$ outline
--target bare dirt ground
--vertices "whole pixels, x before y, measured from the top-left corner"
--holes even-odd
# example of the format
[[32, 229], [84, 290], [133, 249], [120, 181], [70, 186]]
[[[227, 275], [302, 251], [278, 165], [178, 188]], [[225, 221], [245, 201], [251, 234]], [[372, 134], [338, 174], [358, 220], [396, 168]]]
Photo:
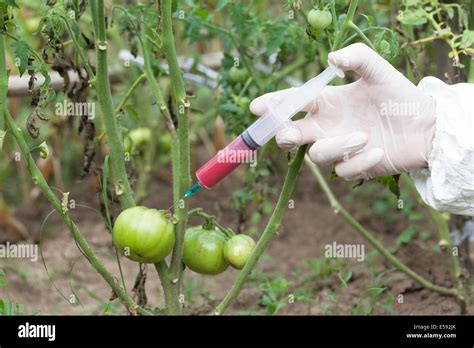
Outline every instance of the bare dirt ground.
[[[49, 277], [41, 260], [34, 262], [18, 259], [0, 260], [0, 267], [5, 270], [9, 283], [7, 287], [0, 288], [0, 297], [8, 296], [16, 302], [25, 304], [25, 313], [54, 314], [101, 314], [111, 293], [110, 288], [80, 254], [70, 234], [54, 214], [45, 225], [42, 234], [42, 250]], [[259, 262], [259, 272], [283, 275], [286, 279], [297, 281], [292, 275], [293, 269], [304, 268], [303, 260], [322, 258], [325, 244], [338, 243], [364, 244], [367, 251], [371, 249], [370, 245], [339, 217], [335, 215], [308, 170], [304, 169], [294, 194], [294, 208], [287, 210], [281, 230], [270, 243], [267, 253], [272, 259]], [[353, 276], [346, 287], [339, 282], [332, 282], [323, 286], [310, 282], [304, 284], [316, 302], [312, 303], [301, 301], [286, 304], [278, 313], [288, 315], [325, 314], [320, 304], [328, 304], [328, 292], [337, 293], [338, 305], [333, 314], [349, 314], [370, 281], [368, 266], [357, 264], [353, 269]], [[437, 294], [422, 288], [403, 274], [396, 273], [398, 278], [388, 285], [388, 291], [396, 296], [403, 295], [403, 303], [394, 302], [393, 311], [398, 314], [459, 314], [459, 307], [455, 299]], [[225, 273], [214, 277], [203, 276], [187, 271], [186, 282], [194, 284], [192, 298], [185, 311], [190, 314], [210, 314], [229, 288], [238, 271], [229, 268]], [[78, 207], [72, 212], [79, 228], [109, 270], [118, 277], [119, 273], [111, 244], [111, 238], [104, 225], [98, 212], [92, 209]], [[447, 286], [451, 284], [447, 262], [442, 255], [412, 243], [400, 249], [396, 254], [400, 259], [419, 273], [437, 284]], [[191, 201], [191, 207], [201, 206], [211, 213], [215, 213], [217, 205], [222, 223], [235, 228], [236, 214], [230, 207], [230, 196], [237, 180], [235, 176], [213, 190], [200, 192]], [[381, 216], [360, 214], [358, 207], [369, 202], [358, 201], [347, 207], [363, 225], [371, 230], [387, 245], [393, 245], [395, 239], [408, 223], [400, 217], [395, 224], [389, 225]], [[263, 293], [255, 282], [247, 284], [237, 300], [228, 310], [227, 314], [238, 314], [250, 308], [259, 309], [258, 302]], [[39, 212], [26, 211], [19, 214], [28, 227], [33, 240], [39, 240], [41, 222], [49, 212], [47, 203], [42, 196], [35, 205]], [[168, 207], [171, 203], [170, 184], [155, 177], [149, 188], [150, 198], [143, 203], [157, 208]], [[146, 286], [149, 306], [162, 306], [162, 292], [155, 270], [149, 265]], [[82, 186], [76, 185], [70, 195], [76, 199], [76, 204], [97, 207], [98, 201], [95, 192], [85, 192]], [[128, 290], [132, 288], [138, 268], [137, 264], [122, 257], [122, 264]], [[348, 184], [339, 180], [331, 180], [331, 185], [339, 198], [352, 190]], [[379, 271], [392, 267], [378, 255], [374, 261]], [[109, 313], [125, 313], [119, 304], [114, 304]], [[272, 179], [278, 188], [283, 179], [278, 176]], [[0, 230], [2, 241], [10, 237]], [[68, 302], [73, 294], [77, 297], [75, 303]], [[428, 230], [433, 231], [433, 227], [426, 221]], [[377, 314], [388, 314], [377, 309]], [[474, 313], [472, 305], [468, 312]]]

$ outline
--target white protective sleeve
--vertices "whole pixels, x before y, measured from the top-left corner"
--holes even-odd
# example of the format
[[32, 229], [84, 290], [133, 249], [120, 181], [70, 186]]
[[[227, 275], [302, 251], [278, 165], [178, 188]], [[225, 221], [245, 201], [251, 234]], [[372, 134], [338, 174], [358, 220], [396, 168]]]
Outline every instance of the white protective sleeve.
[[457, 214], [474, 216], [474, 88], [474, 84], [461, 83], [454, 85], [448, 85], [435, 77], [426, 77], [417, 86], [436, 100], [436, 128], [432, 151], [428, 160], [429, 168], [425, 169], [415, 170], [410, 173], [418, 191], [426, 203], [437, 210]]

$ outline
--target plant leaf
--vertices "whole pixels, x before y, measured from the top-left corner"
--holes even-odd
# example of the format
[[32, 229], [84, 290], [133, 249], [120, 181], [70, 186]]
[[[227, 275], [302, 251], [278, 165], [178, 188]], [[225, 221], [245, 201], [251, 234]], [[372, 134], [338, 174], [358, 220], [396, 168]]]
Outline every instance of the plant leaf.
[[468, 48], [473, 46], [474, 44], [474, 31], [472, 30], [465, 30], [462, 35], [460, 45], [461, 48]]
[[28, 66], [28, 60], [31, 50], [30, 46], [24, 41], [17, 41], [12, 43], [12, 47], [14, 48], [14, 54], [16, 59], [16, 64], [18, 68], [20, 76], [24, 75], [23, 74], [26, 70]]
[[418, 225], [412, 225], [407, 228], [397, 237], [395, 241], [397, 245], [404, 245], [410, 242], [415, 236], [418, 232]]
[[18, 8], [20, 7], [16, 4], [16, 0], [5, 0], [5, 3], [10, 6], [17, 8]]
[[398, 199], [400, 196], [399, 179], [400, 175], [398, 173], [397, 175], [389, 176], [382, 176], [377, 178], [377, 181], [390, 189], [390, 190]]

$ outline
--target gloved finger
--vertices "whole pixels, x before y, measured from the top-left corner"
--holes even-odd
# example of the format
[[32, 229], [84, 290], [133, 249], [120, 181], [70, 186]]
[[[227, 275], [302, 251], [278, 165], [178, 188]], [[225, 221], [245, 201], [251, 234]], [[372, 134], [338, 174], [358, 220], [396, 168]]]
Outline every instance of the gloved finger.
[[371, 177], [366, 173], [383, 159], [384, 153], [382, 149], [378, 148], [372, 148], [372, 149], [365, 151], [355, 155], [347, 160], [344, 160], [336, 164], [335, 169], [337, 175], [347, 180], [367, 179]]
[[363, 132], [355, 132], [328, 138], [317, 140], [313, 146], [309, 150], [308, 154], [312, 161], [320, 165], [326, 165], [341, 160], [347, 160], [357, 152], [364, 148], [368, 140], [368, 136]]
[[278, 146], [283, 149], [292, 149], [301, 145], [315, 142], [317, 138], [321, 136], [322, 131], [314, 120], [311, 114], [309, 112], [305, 117], [299, 120], [290, 123], [277, 133], [275, 138]]
[[331, 53], [328, 56], [328, 61], [335, 66], [343, 70], [353, 70], [362, 78], [368, 81], [376, 83], [387, 79], [387, 73], [396, 72], [395, 68], [378, 54], [366, 45], [362, 43], [356, 43]]
[[[275, 103], [283, 99], [292, 98], [295, 94], [299, 93], [298, 88], [295, 87], [291, 88], [278, 91], [265, 94], [258, 97], [253, 100], [250, 105], [250, 110], [254, 115], [262, 116], [268, 109], [268, 103]], [[316, 101], [314, 101], [305, 106], [301, 111], [312, 112], [317, 112], [317, 105]]]

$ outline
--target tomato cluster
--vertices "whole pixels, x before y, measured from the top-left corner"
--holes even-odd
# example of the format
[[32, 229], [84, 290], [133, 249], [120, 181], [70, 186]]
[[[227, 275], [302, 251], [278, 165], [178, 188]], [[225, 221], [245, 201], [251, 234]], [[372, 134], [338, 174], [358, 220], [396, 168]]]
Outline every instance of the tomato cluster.
[[183, 260], [187, 267], [198, 273], [205, 274], [219, 274], [226, 270], [229, 265], [237, 269], [242, 269], [250, 256], [255, 246], [255, 241], [249, 236], [241, 234], [233, 236], [229, 238], [218, 229], [206, 229], [200, 226], [197, 226], [187, 229], [185, 237], [183, 255]]
[[[128, 258], [141, 263], [156, 263], [161, 261], [171, 252], [175, 240], [173, 224], [167, 219], [161, 211], [141, 206], [125, 209], [120, 213], [115, 222], [113, 232], [114, 243], [118, 250]], [[207, 229], [199, 225], [186, 229], [183, 251], [183, 261], [188, 268], [198, 273], [213, 275], [221, 273], [227, 269], [229, 265], [237, 269], [242, 269], [249, 258], [256, 244], [254, 240], [248, 235], [240, 234], [229, 237], [217, 228]]]
[[[152, 132], [150, 128], [144, 127], [139, 127], [131, 130], [123, 136], [124, 155], [143, 155], [152, 144]], [[171, 135], [167, 132], [163, 132], [157, 136], [157, 144], [159, 149], [162, 154], [167, 154], [171, 151], [172, 143], [172, 139]]]

